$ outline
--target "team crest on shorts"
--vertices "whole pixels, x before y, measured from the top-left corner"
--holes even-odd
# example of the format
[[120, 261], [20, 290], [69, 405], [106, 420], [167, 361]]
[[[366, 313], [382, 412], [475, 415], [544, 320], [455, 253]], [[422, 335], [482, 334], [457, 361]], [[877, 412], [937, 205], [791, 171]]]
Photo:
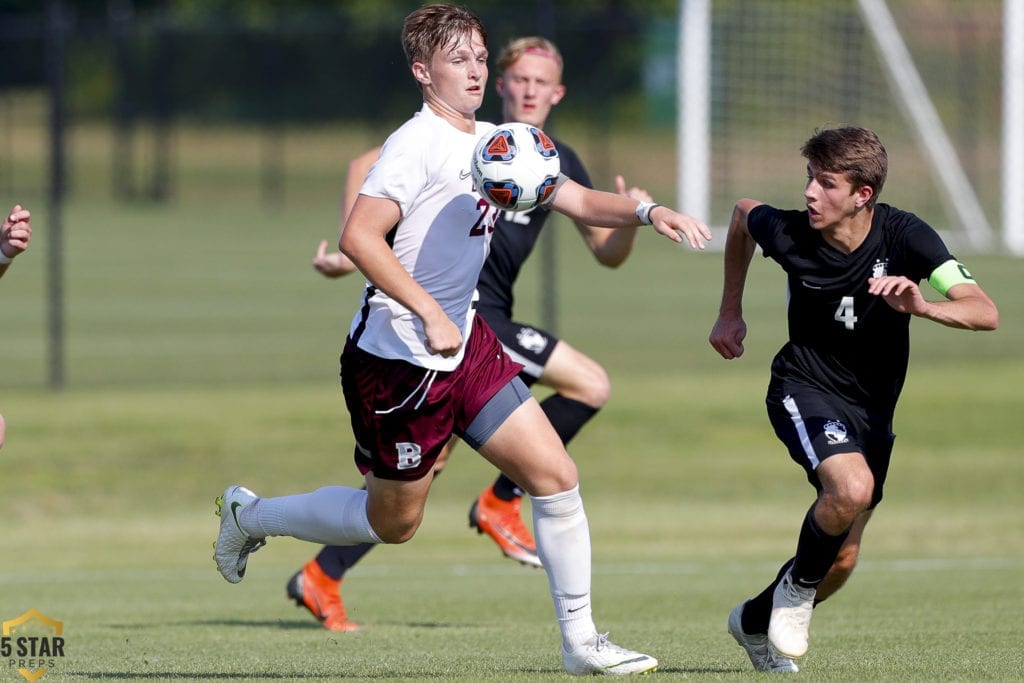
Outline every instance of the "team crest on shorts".
[[422, 449], [420, 445], [412, 442], [400, 442], [395, 444], [397, 453], [397, 469], [402, 470], [413, 469], [420, 466], [422, 459]]
[[516, 338], [519, 346], [526, 350], [535, 353], [539, 353], [543, 351], [547, 345], [547, 339], [533, 328], [523, 327], [517, 334]]
[[840, 421], [836, 420], [830, 420], [824, 424], [824, 432], [829, 445], [841, 444], [848, 442], [846, 426]]

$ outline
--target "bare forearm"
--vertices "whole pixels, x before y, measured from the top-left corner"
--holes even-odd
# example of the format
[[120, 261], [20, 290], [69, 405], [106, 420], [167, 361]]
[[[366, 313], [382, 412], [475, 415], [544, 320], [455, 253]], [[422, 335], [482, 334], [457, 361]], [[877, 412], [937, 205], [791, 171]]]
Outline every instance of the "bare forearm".
[[991, 299], [978, 288], [976, 292], [950, 300], [934, 302], [926, 302], [925, 306], [916, 315], [953, 328], [970, 330], [987, 331], [998, 329], [999, 317], [998, 311]]
[[553, 207], [579, 224], [609, 228], [623, 228], [640, 226], [640, 222], [635, 213], [638, 201], [622, 195], [585, 188], [569, 180], [555, 196]]
[[579, 227], [592, 252], [599, 263], [610, 268], [616, 268], [624, 262], [630, 255], [638, 233], [638, 228], [609, 229], [581, 225]]
[[742, 300], [747, 276], [756, 245], [747, 228], [747, 215], [750, 207], [741, 202], [735, 207], [730, 223], [724, 253], [724, 269], [722, 298], [720, 306], [720, 313], [732, 313], [738, 315], [742, 313]]
[[363, 237], [348, 233], [341, 241], [343, 252], [375, 287], [424, 320], [443, 312], [440, 306], [404, 268], [383, 239], [370, 235]]

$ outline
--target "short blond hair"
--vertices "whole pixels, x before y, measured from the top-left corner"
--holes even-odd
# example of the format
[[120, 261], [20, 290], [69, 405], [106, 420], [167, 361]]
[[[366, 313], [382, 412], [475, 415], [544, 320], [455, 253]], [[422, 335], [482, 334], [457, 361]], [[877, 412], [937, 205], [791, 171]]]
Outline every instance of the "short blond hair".
[[557, 63], [559, 80], [561, 79], [563, 68], [563, 59], [560, 52], [553, 42], [545, 38], [537, 36], [515, 38], [507, 44], [499, 54], [496, 62], [499, 72], [503, 73], [525, 54], [539, 54], [553, 59]]

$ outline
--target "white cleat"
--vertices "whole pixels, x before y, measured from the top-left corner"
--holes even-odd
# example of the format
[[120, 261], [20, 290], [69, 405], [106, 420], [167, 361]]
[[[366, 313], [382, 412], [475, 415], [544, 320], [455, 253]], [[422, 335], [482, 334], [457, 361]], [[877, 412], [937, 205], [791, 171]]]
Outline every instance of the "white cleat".
[[795, 673], [800, 670], [792, 659], [776, 654], [771, 648], [766, 634], [748, 634], [743, 631], [741, 617], [745, 603], [740, 603], [730, 613], [728, 620], [728, 631], [740, 646], [744, 648], [755, 670], [761, 672], [784, 673]]
[[250, 537], [240, 526], [238, 516], [242, 509], [259, 498], [252, 491], [240, 486], [230, 486], [215, 500], [217, 507], [216, 514], [221, 518], [219, 534], [214, 546], [214, 559], [222, 576], [230, 583], [239, 583], [244, 577], [249, 554], [266, 544], [265, 539]]
[[808, 649], [809, 628], [816, 592], [816, 588], [807, 588], [796, 585], [792, 578], [791, 568], [775, 588], [768, 632], [768, 641], [777, 654], [792, 659], [797, 659], [805, 655]]
[[564, 668], [571, 675], [620, 675], [643, 674], [655, 671], [659, 662], [654, 658], [644, 654], [622, 648], [609, 641], [606, 634], [597, 634], [593, 639], [571, 651], [562, 650]]

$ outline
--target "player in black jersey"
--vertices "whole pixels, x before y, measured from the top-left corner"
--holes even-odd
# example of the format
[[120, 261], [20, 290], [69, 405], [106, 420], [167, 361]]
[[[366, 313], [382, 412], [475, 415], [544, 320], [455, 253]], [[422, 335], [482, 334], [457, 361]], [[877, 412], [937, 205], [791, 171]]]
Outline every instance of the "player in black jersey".
[[[794, 660], [806, 654], [812, 607], [837, 591], [850, 576], [856, 563], [865, 525], [881, 499], [893, 443], [892, 420], [909, 362], [909, 319], [917, 316], [959, 329], [994, 330], [998, 324], [998, 309], [965, 268], [949, 252], [937, 233], [917, 216], [877, 202], [887, 174], [887, 154], [874, 132], [863, 128], [845, 127], [818, 131], [801, 149], [808, 163], [804, 210], [781, 210], [750, 199], [740, 200], [734, 208], [725, 249], [724, 284], [719, 316], [710, 335], [710, 343], [726, 360], [741, 357], [747, 328], [742, 316], [742, 297], [749, 265], [757, 245], [787, 272], [789, 340], [773, 359], [766, 401], [770, 422], [792, 458], [804, 468], [818, 494], [800, 529], [795, 557], [784, 564], [773, 582], [759, 595], [737, 606], [729, 616], [728, 630], [745, 649], [757, 671], [798, 671]], [[926, 279], [945, 301], [925, 300], [918, 283]]]
[[[522, 266], [533, 249], [550, 212], [545, 206], [526, 213], [505, 212], [498, 220], [487, 259], [478, 280], [479, 299], [477, 313], [490, 325], [512, 359], [525, 367], [520, 377], [529, 387], [537, 382], [556, 390], [540, 404], [564, 444], [569, 441], [609, 398], [610, 386], [606, 371], [595, 361], [544, 329], [513, 320], [513, 287]], [[552, 107], [564, 98], [565, 88], [561, 81], [563, 60], [556, 46], [545, 38], [529, 37], [512, 40], [498, 56], [496, 86], [503, 103], [503, 120], [527, 122], [543, 128]], [[340, 579], [373, 545], [365, 544], [350, 546], [327, 546], [289, 580], [288, 595], [315, 615], [327, 629], [342, 631], [358, 628], [348, 617], [339, 596]], [[492, 538], [506, 556], [530, 566], [541, 567], [533, 536], [520, 518], [522, 490], [502, 473], [472, 504], [469, 524]], [[617, 267], [628, 257], [636, 237], [637, 229], [606, 229], [577, 224], [580, 233], [597, 260], [607, 267]], [[380, 149], [374, 148], [354, 159], [349, 165], [342, 215], [344, 219]], [[326, 239], [320, 243], [312, 266], [327, 277], [338, 277], [354, 271], [355, 267], [341, 252], [328, 252]], [[563, 173], [581, 185], [592, 187], [591, 180], [574, 149], [556, 139]], [[645, 203], [652, 200], [645, 190], [633, 187], [627, 190], [622, 176], [616, 178], [617, 191]], [[443, 467], [454, 441], [439, 459], [435, 473]]]

